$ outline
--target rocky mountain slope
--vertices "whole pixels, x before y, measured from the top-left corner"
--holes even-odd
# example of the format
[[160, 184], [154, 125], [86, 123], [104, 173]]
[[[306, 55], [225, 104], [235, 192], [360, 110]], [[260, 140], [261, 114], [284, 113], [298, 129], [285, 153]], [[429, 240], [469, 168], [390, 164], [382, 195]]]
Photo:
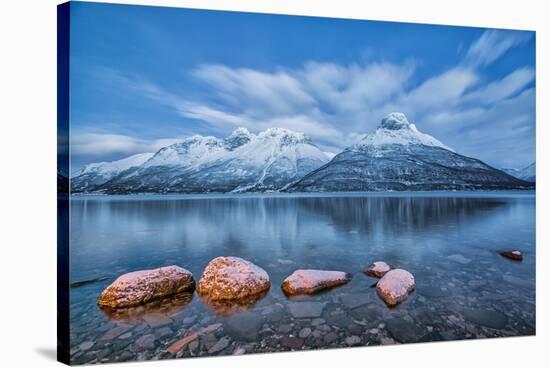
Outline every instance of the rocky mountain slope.
[[528, 182], [533, 182], [533, 184], [536, 180], [536, 163], [533, 163], [523, 168], [518, 169], [514, 168], [503, 168], [502, 170], [511, 175], [515, 177]]
[[142, 164], [153, 156], [153, 153], [141, 153], [120, 160], [109, 162], [92, 163], [85, 166], [79, 171], [74, 176], [71, 180], [71, 190], [74, 192], [90, 192], [95, 190], [100, 186], [122, 172]]
[[325, 165], [308, 174], [298, 182], [290, 186], [286, 191], [295, 192], [365, 191], [388, 191], [457, 190], [473, 190], [522, 189], [531, 187], [531, 184], [511, 176], [476, 159], [458, 154], [433, 137], [422, 133], [400, 113], [392, 113], [384, 118], [376, 131], [364, 137], [361, 142], [344, 150]]

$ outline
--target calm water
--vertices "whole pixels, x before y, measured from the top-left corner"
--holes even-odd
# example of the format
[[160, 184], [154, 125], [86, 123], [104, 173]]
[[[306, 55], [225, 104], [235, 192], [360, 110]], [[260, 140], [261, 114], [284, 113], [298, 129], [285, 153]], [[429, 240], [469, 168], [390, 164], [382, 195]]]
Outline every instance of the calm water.
[[[173, 342], [206, 326], [221, 323], [216, 331], [203, 335], [177, 353], [177, 357], [333, 347], [352, 345], [370, 345], [502, 336], [531, 335], [535, 333], [535, 196], [531, 193], [508, 193], [438, 194], [403, 195], [213, 196], [75, 197], [71, 205], [71, 282], [106, 277], [110, 279], [71, 289], [72, 359], [77, 363], [174, 357], [165, 351]], [[266, 296], [248, 309], [214, 309], [203, 303], [197, 295], [114, 315], [103, 312], [96, 304], [99, 294], [117, 276], [126, 272], [175, 264], [190, 270], [197, 280], [206, 264], [214, 257], [230, 255], [245, 258], [264, 268], [270, 275], [273, 286]], [[361, 270], [377, 259], [411, 271], [416, 278], [417, 290], [400, 306], [390, 310], [377, 296], [373, 285], [376, 280], [362, 274]], [[306, 299], [288, 300], [280, 290], [281, 281], [298, 267], [353, 272], [353, 280], [348, 284]], [[524, 254], [524, 261], [519, 263], [502, 258], [497, 252], [503, 249], [520, 249]]]

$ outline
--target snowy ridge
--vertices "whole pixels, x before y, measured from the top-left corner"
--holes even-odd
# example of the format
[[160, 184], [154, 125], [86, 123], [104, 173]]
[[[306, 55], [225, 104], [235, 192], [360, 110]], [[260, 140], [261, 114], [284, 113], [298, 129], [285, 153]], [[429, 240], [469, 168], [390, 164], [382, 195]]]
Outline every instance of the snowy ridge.
[[143, 164], [140, 168], [146, 168], [156, 166], [193, 166], [202, 164], [211, 160], [216, 156], [226, 151], [222, 140], [211, 136], [204, 137], [199, 135], [195, 135], [186, 138], [182, 141], [177, 143], [160, 149], [153, 157]]
[[291, 182], [299, 179], [312, 170], [318, 168], [331, 159], [315, 145], [307, 135], [282, 128], [270, 128], [257, 134], [252, 133], [244, 128], [238, 128], [225, 138], [195, 135], [186, 138], [175, 144], [162, 148], [143, 164], [122, 172], [99, 189], [108, 192], [229, 192], [277, 190]]
[[270, 128], [256, 135], [241, 127], [232, 132], [230, 136], [223, 139], [210, 136], [195, 135], [187, 138], [180, 142], [161, 149], [150, 159], [139, 168], [145, 168], [157, 166], [179, 166], [189, 168], [195, 168], [222, 160], [238, 159], [253, 164], [265, 165], [278, 158], [286, 158], [295, 163], [297, 159], [308, 157], [328, 161], [328, 157], [317, 148], [305, 134], [281, 128]]
[[86, 165], [79, 171], [74, 175], [75, 177], [86, 174], [96, 174], [106, 176], [111, 176], [119, 173], [132, 167], [140, 166], [153, 156], [154, 153], [140, 153], [126, 158], [114, 161], [109, 162], [105, 162], [93, 163]]

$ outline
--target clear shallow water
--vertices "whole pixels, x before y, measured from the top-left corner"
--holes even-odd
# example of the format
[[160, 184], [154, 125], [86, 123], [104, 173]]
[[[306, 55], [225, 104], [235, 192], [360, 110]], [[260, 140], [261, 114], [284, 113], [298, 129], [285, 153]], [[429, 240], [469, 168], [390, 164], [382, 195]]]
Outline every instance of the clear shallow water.
[[[71, 289], [71, 339], [73, 363], [81, 363], [173, 357], [167, 350], [172, 343], [209, 325], [222, 323], [214, 332], [199, 335], [196, 341], [184, 347], [175, 356], [188, 356], [368, 345], [504, 336], [533, 335], [535, 331], [535, 198], [533, 193], [457, 193], [297, 195], [74, 197], [71, 206], [71, 282], [108, 276], [110, 279]], [[196, 295], [114, 315], [103, 312], [96, 304], [99, 294], [117, 276], [130, 271], [176, 264], [193, 272], [197, 281], [205, 265], [214, 257], [230, 255], [245, 258], [264, 268], [270, 275], [272, 287], [265, 297], [246, 309], [212, 309]], [[288, 300], [280, 290], [281, 281], [298, 267], [349, 271], [354, 275], [351, 283], [311, 297]], [[387, 308], [371, 286], [377, 281], [360, 272], [377, 259], [408, 270], [416, 277], [416, 290], [404, 303], [393, 309]], [[507, 260], [497, 253], [504, 249], [520, 249], [525, 255], [522, 263]]]

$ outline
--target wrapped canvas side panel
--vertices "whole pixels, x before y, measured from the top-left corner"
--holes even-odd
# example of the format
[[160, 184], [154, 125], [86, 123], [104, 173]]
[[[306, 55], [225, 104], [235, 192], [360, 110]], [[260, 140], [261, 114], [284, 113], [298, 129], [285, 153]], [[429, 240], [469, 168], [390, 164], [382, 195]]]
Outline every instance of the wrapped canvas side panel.
[[69, 120], [70, 112], [69, 105], [70, 101], [69, 74], [70, 3], [58, 5], [57, 12], [58, 18], [57, 39], [58, 43], [57, 55], [57, 150], [57, 269], [57, 355], [59, 361], [68, 364], [70, 359], [69, 292], [69, 263], [70, 259], [69, 252], [69, 212], [70, 208], [69, 183], [70, 164], [69, 159]]

